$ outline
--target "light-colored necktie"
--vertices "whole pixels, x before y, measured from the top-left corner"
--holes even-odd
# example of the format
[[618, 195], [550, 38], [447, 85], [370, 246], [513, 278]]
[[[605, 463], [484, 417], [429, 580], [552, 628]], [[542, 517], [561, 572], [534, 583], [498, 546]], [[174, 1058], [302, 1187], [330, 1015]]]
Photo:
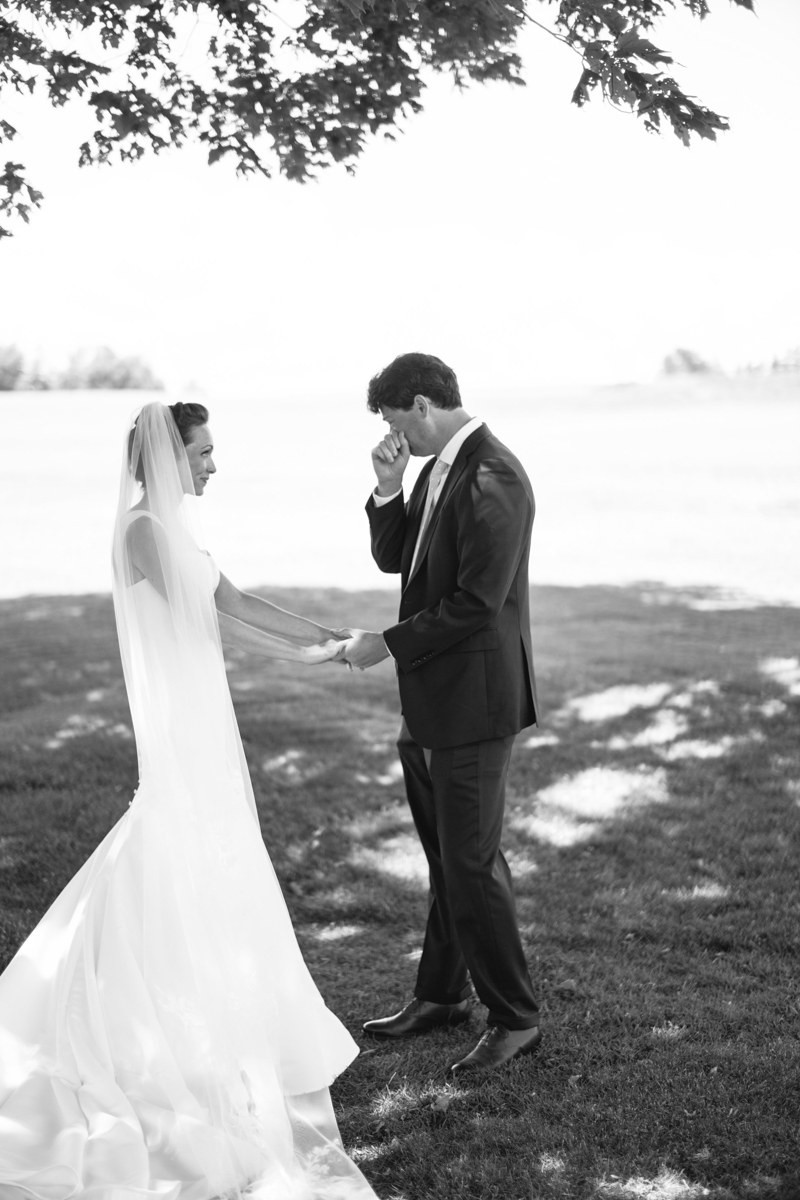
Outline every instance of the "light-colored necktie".
[[450, 464], [438, 458], [429, 477], [425, 508], [416, 544], [410, 573], [413, 574], [422, 540], [434, 509], [442, 485], [450, 466]]

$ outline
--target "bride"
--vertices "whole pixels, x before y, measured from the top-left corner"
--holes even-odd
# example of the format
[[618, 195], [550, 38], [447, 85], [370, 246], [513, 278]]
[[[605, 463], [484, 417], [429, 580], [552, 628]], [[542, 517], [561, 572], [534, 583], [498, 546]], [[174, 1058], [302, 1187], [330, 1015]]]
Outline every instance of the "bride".
[[335, 658], [338, 645], [332, 632], [232, 587], [202, 548], [194, 506], [214, 468], [207, 412], [201, 405], [144, 405], [126, 440], [113, 550], [113, 597], [125, 679], [136, 737], [141, 782], [129, 808], [47, 912], [0, 978], [0, 1196], [5, 1200], [239, 1200], [375, 1200], [373, 1191], [342, 1149], [327, 1087], [357, 1055], [356, 1044], [321, 999], [301, 956], [286, 907], [260, 834], [253, 794], [229, 693], [220, 641], [269, 657], [311, 664]]

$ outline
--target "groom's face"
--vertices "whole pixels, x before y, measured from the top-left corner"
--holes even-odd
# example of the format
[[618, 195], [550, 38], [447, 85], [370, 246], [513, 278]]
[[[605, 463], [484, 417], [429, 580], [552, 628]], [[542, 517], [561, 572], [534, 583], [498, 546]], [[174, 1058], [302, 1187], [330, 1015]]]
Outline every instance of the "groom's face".
[[380, 406], [382, 419], [387, 423], [392, 431], [405, 434], [412, 455], [419, 456], [427, 456], [434, 452], [429, 445], [431, 433], [426, 412], [421, 411], [421, 407], [416, 400], [411, 409], [394, 408], [384, 405]]

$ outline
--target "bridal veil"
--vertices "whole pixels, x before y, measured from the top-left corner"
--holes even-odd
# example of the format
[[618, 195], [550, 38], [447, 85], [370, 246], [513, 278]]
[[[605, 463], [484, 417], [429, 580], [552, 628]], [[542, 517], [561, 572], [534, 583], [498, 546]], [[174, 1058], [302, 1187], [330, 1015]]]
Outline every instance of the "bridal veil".
[[341, 1147], [327, 1087], [358, 1053], [352, 1038], [323, 1002], [302, 959], [283, 897], [261, 837], [250, 780], [227, 685], [214, 601], [219, 572], [203, 548], [187, 455], [169, 409], [157, 403], [144, 406], [126, 436], [113, 550], [113, 595], [123, 667], [136, 738], [141, 782], [128, 810], [50, 908], [0, 978], [0, 1197], [4, 1200], [215, 1200], [366, 1200], [375, 1194]]

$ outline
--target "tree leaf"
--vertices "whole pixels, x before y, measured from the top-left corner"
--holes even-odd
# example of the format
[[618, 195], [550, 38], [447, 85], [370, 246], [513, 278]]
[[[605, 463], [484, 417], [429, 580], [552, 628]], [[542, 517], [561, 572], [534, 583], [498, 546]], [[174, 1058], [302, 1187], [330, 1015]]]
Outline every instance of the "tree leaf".
[[[477, 82], [524, 83], [516, 40], [527, 19], [522, 0], [299, 0], [302, 16], [292, 27], [276, 29], [272, 8], [258, 0], [217, 0], [203, 7], [189, 57], [175, 21], [176, 10], [197, 11], [199, 0], [171, 0], [168, 5], [129, 0], [27, 0], [0, 6], [0, 93], [13, 92], [20, 103], [38, 91], [56, 108], [82, 96], [90, 105], [97, 126], [79, 146], [80, 165], [133, 160], [190, 142], [206, 146], [211, 164], [229, 154], [238, 174], [269, 174], [272, 163], [288, 178], [302, 183], [335, 163], [352, 172], [370, 137], [389, 136], [420, 108], [432, 73], [447, 73], [458, 88]], [[709, 139], [728, 126], [724, 118], [689, 98], [673, 80], [635, 68], [635, 58], [658, 68], [673, 60], [644, 36], [665, 0], [561, 0], [555, 22], [559, 35], [582, 56], [585, 65], [571, 100], [582, 107], [595, 91], [638, 111], [651, 131], [668, 125], [685, 144], [692, 135]], [[26, 221], [36, 190], [24, 192], [28, 204], [21, 204], [21, 166], [0, 174], [0, 214]], [[88, 29], [103, 52], [79, 54], [76, 32]], [[673, 5], [702, 18], [708, 8], [704, 0], [675, 0]], [[13, 126], [0, 122], [0, 139], [11, 140]], [[752, 9], [752, 0], [733, 0], [741, 7]]]

